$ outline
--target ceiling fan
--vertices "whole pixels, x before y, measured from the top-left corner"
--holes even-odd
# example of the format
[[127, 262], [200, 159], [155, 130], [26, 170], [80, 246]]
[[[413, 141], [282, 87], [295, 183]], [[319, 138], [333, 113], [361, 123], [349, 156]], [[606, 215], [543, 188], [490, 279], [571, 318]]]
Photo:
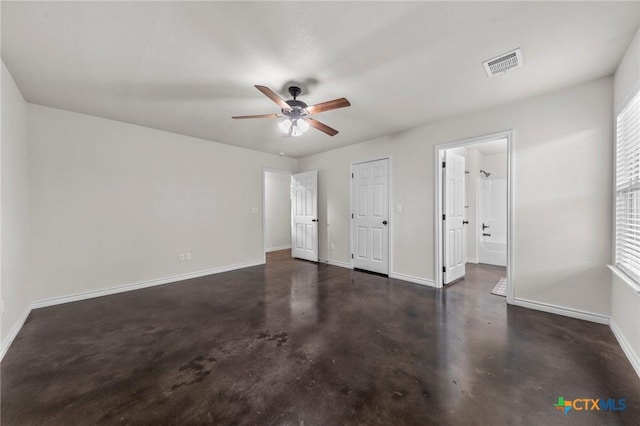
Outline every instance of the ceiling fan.
[[285, 101], [273, 91], [265, 86], [255, 85], [256, 88], [278, 105], [281, 109], [281, 114], [267, 114], [240, 116], [235, 116], [231, 118], [236, 119], [263, 118], [272, 118], [287, 117], [279, 125], [284, 137], [293, 136], [300, 136], [311, 126], [331, 136], [337, 135], [338, 131], [311, 117], [311, 115], [331, 110], [351, 106], [350, 102], [345, 98], [341, 98], [309, 106], [296, 98], [301, 93], [301, 89], [296, 86], [289, 87], [288, 90], [293, 99]]

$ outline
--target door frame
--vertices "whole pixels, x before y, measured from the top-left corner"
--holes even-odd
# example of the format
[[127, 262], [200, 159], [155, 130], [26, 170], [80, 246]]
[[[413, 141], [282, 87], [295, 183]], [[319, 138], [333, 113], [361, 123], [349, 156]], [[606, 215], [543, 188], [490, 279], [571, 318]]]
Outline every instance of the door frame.
[[[267, 168], [263, 168], [262, 179], [262, 245], [263, 263], [266, 263], [266, 173], [277, 173], [286, 174], [292, 176], [294, 172], [288, 170], [280, 169]], [[291, 182], [290, 185], [290, 193], [289, 200], [290, 206], [289, 210], [291, 211]]]
[[[389, 224], [388, 229], [388, 276], [391, 277], [393, 273], [393, 249], [392, 238], [395, 219], [393, 218], [395, 209], [393, 207], [392, 173], [392, 155], [383, 155], [376, 157], [350, 162], [349, 175], [349, 213], [350, 215], [354, 213], [353, 199], [353, 181], [354, 165], [381, 160], [388, 160], [388, 188], [387, 188], [389, 216], [388, 220]], [[354, 269], [353, 262], [354, 247], [353, 236], [353, 222], [352, 218], [349, 218], [349, 238], [350, 246], [349, 253], [351, 256], [349, 260], [350, 269]], [[328, 248], [330, 249], [330, 241], [327, 243], [329, 244]]]
[[507, 264], [506, 268], [507, 288], [507, 303], [513, 304], [515, 292], [515, 286], [513, 268], [514, 214], [513, 204], [514, 176], [513, 150], [514, 130], [511, 129], [470, 138], [441, 143], [434, 146], [434, 199], [435, 213], [434, 218], [435, 252], [435, 288], [443, 288], [443, 277], [442, 273], [443, 263], [442, 219], [443, 209], [442, 200], [443, 190], [442, 186], [443, 182], [441, 161], [442, 153], [446, 150], [480, 143], [498, 139], [506, 138], [507, 142]]

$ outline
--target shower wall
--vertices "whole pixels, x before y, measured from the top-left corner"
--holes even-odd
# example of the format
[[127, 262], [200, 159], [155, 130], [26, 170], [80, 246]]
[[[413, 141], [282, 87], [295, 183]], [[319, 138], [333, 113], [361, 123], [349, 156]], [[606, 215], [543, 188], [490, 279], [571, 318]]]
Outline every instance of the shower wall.
[[502, 153], [487, 155], [482, 155], [480, 162], [480, 169], [485, 170], [491, 174], [488, 179], [507, 179], [507, 156], [506, 152]]
[[480, 168], [491, 174], [486, 177], [482, 174], [477, 180], [476, 186], [477, 208], [477, 222], [478, 226], [477, 237], [477, 258], [479, 263], [506, 266], [507, 234], [507, 159], [506, 152], [489, 155], [481, 155], [480, 160]]
[[477, 194], [476, 181], [481, 175], [479, 171], [482, 168], [480, 163], [482, 155], [477, 148], [466, 148], [466, 170], [470, 172], [466, 175], [465, 186], [465, 212], [468, 223], [465, 228], [465, 241], [466, 259], [467, 263], [478, 263], [477, 247], [478, 243], [477, 234], [478, 225], [477, 220]]
[[478, 262], [481, 263], [502, 266], [506, 266], [507, 232], [507, 205], [506, 201], [507, 193], [507, 183], [506, 179], [494, 178], [490, 177], [486, 179], [482, 178], [478, 179], [478, 222], [480, 225], [478, 245]]

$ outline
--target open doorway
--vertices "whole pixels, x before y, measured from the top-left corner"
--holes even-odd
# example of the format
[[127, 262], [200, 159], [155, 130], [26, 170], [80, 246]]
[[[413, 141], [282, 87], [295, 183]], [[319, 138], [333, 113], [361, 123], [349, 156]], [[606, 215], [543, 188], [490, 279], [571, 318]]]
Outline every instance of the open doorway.
[[492, 294], [506, 297], [509, 304], [513, 301], [514, 285], [511, 273], [512, 209], [511, 196], [512, 184], [511, 163], [512, 132], [508, 131], [476, 138], [437, 145], [435, 154], [437, 163], [436, 179], [436, 268], [437, 272], [436, 287], [452, 284], [464, 279], [468, 281], [476, 277], [489, 276], [494, 277], [496, 282], [490, 290]]
[[266, 253], [270, 252], [290, 250], [291, 248], [291, 172], [282, 170], [270, 169], [265, 169], [263, 175], [263, 246], [266, 260]]

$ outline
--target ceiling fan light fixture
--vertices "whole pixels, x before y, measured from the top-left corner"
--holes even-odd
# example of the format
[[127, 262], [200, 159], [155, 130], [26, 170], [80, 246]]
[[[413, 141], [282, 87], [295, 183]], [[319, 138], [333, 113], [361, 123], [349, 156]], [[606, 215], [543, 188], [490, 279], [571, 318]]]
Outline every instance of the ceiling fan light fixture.
[[291, 131], [291, 136], [300, 136], [309, 129], [310, 125], [303, 119], [302, 118], [298, 118], [291, 121], [292, 122]]
[[300, 118], [296, 120], [296, 124], [299, 129], [303, 132], [306, 132], [309, 128], [310, 127], [309, 123], [305, 120], [301, 118]]
[[279, 123], [279, 127], [282, 132], [286, 134], [290, 134], [292, 136], [300, 136], [310, 128], [310, 126], [303, 118], [293, 119], [287, 118]]
[[283, 133], [289, 133], [292, 123], [288, 118], [286, 118], [280, 122], [278, 126]]

